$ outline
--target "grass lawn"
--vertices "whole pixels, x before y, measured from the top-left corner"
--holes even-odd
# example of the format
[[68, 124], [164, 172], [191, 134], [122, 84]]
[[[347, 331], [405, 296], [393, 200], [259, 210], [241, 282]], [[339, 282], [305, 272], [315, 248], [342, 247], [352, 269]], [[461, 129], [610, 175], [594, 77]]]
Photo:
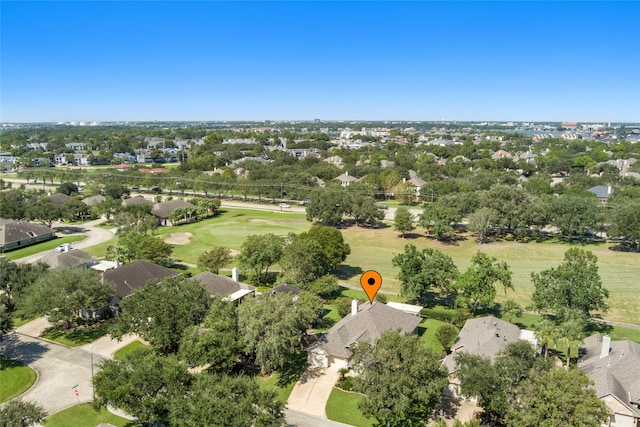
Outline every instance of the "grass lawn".
[[110, 324], [101, 324], [94, 327], [84, 329], [78, 329], [67, 331], [57, 328], [51, 328], [43, 332], [42, 337], [43, 338], [65, 345], [72, 347], [80, 346], [94, 341], [107, 333], [109, 329]]
[[445, 350], [436, 338], [436, 332], [438, 328], [446, 322], [434, 319], [426, 318], [418, 325], [418, 334], [420, 337], [419, 342], [424, 345], [432, 349], [437, 354], [442, 354], [444, 357]]
[[256, 377], [258, 383], [261, 388], [275, 390], [279, 401], [286, 403], [291, 392], [295, 384], [307, 367], [307, 352], [301, 352], [297, 357], [293, 358], [289, 364], [282, 369], [267, 376], [263, 376], [259, 374]]
[[13, 260], [56, 248], [58, 246], [65, 243], [71, 243], [82, 240], [86, 237], [82, 235], [74, 235], [72, 236], [66, 236], [57, 238], [22, 248], [3, 253], [2, 254], [9, 260]]
[[359, 427], [371, 427], [375, 425], [375, 420], [364, 417], [358, 407], [358, 403], [362, 400], [362, 396], [358, 394], [346, 392], [334, 387], [326, 404], [325, 409], [328, 419]]
[[604, 315], [605, 319], [633, 323], [638, 323], [637, 313], [640, 312], [640, 298], [636, 285], [640, 276], [640, 254], [613, 251], [608, 248], [611, 244], [571, 244], [553, 242], [535, 243], [502, 242], [480, 245], [472, 238], [449, 244], [438, 242], [421, 234], [416, 234], [409, 238], [400, 238], [391, 227], [376, 229], [363, 228], [354, 226], [342, 230], [345, 240], [351, 246], [351, 253], [340, 269], [348, 282], [354, 286], [360, 286], [359, 282], [360, 274], [354, 274], [355, 271], [374, 269], [383, 276], [382, 290], [397, 292], [400, 290], [400, 282], [397, 278], [398, 270], [392, 267], [391, 259], [397, 254], [402, 253], [406, 244], [413, 244], [419, 249], [430, 247], [438, 249], [451, 256], [460, 271], [464, 271], [470, 264], [470, 259], [477, 250], [481, 250], [489, 255], [509, 264], [513, 272], [514, 291], [509, 291], [506, 296], [502, 291], [498, 292], [498, 302], [508, 298], [513, 298], [523, 306], [529, 305], [534, 288], [530, 275], [559, 265], [564, 256], [564, 252], [572, 246], [592, 251], [598, 258], [599, 271], [605, 288], [610, 291], [609, 312]]
[[44, 425], [47, 427], [94, 427], [102, 423], [107, 423], [119, 427], [136, 427], [142, 425], [115, 415], [104, 409], [99, 412], [95, 411], [91, 404], [81, 404], [69, 408], [45, 418]]
[[114, 355], [114, 359], [119, 360], [123, 360], [125, 356], [135, 351], [140, 348], [149, 347], [149, 346], [140, 341], [134, 341], [129, 344], [115, 352]]
[[0, 403], [7, 401], [20, 395], [29, 389], [36, 380], [37, 376], [35, 371], [29, 367], [6, 359], [0, 359], [0, 365], [2, 369], [0, 369]]

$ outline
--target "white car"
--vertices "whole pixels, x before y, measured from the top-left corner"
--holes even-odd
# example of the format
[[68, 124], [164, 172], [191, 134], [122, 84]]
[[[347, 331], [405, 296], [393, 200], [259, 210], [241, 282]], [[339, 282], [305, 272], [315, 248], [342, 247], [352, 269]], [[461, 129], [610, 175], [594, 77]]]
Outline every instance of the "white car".
[[290, 205], [286, 203], [281, 203], [280, 206], [281, 209], [285, 209], [290, 208]]

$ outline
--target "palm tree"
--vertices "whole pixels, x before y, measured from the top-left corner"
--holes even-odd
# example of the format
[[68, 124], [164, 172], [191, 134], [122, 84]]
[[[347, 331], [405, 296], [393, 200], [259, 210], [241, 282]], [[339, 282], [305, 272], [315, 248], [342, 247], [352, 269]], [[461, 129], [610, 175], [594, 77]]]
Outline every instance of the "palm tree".
[[585, 336], [586, 319], [584, 318], [584, 314], [577, 310], [566, 310], [564, 317], [564, 321], [559, 326], [559, 333], [567, 346], [567, 356], [566, 369], [569, 369], [570, 365], [571, 349], [575, 344], [577, 346], [582, 343]]
[[536, 325], [535, 330], [535, 335], [543, 349], [545, 359], [547, 358], [549, 346], [553, 344], [557, 334], [557, 327], [553, 321], [546, 317], [539, 321]]

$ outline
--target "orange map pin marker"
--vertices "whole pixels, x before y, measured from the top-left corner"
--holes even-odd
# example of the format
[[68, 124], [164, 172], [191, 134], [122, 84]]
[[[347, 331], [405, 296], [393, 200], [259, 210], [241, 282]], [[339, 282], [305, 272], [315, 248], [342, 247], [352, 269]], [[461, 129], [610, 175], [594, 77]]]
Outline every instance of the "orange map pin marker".
[[379, 290], [382, 284], [382, 277], [378, 272], [373, 270], [369, 270], [362, 274], [360, 281], [361, 285], [363, 289], [366, 293], [369, 298], [370, 303], [372, 303], [375, 296]]

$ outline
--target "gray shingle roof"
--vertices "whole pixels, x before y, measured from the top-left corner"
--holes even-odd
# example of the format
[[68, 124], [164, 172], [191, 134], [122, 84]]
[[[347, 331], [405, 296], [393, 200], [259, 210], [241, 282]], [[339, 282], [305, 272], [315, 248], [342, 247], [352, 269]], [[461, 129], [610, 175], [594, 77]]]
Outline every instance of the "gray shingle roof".
[[128, 206], [144, 204], [153, 205], [153, 202], [141, 196], [125, 199], [123, 199], [122, 204], [124, 206]]
[[174, 210], [184, 207], [196, 208], [193, 204], [186, 202], [181, 199], [174, 199], [169, 201], [155, 204], [151, 212], [154, 215], [162, 219], [168, 218]]
[[139, 260], [129, 264], [124, 265], [118, 268], [105, 271], [103, 275], [104, 281], [113, 283], [116, 289], [116, 295], [117, 299], [122, 299], [131, 294], [136, 290], [143, 287], [147, 281], [152, 280], [159, 282], [168, 277], [176, 276], [180, 273], [165, 267], [143, 260]]
[[610, 342], [610, 350], [607, 356], [600, 358], [603, 338], [599, 333], [585, 339], [581, 349], [583, 356], [579, 359], [578, 367], [592, 380], [598, 397], [613, 395], [640, 418], [640, 411], [638, 407], [640, 403], [640, 344], [627, 340]]
[[82, 199], [82, 202], [89, 206], [97, 205], [105, 200], [105, 197], [101, 195], [95, 195]]
[[324, 335], [320, 337], [317, 343], [328, 355], [336, 356], [348, 359], [353, 355], [349, 347], [355, 343], [363, 341], [373, 342], [381, 336], [386, 330], [399, 329], [405, 333], [413, 333], [422, 319], [420, 317], [407, 314], [381, 303], [376, 302], [372, 303], [359, 304], [357, 314], [353, 315], [350, 313], [336, 324]]
[[229, 296], [235, 292], [240, 290], [255, 291], [256, 287], [250, 285], [242, 282], [237, 282], [227, 276], [223, 276], [208, 272], [204, 272], [193, 277], [193, 279], [199, 281], [203, 286], [211, 295], [215, 295], [225, 297]]
[[59, 193], [57, 193], [50, 196], [49, 197], [55, 205], [62, 205], [69, 201], [71, 197], [65, 194]]
[[29, 240], [39, 236], [41, 237], [48, 236], [52, 238], [56, 235], [54, 230], [44, 225], [22, 221], [18, 221], [0, 218], [0, 248], [20, 241]]
[[281, 284], [271, 289], [273, 290], [270, 291], [274, 294], [279, 293], [287, 293], [295, 295], [301, 294], [299, 293], [303, 291], [301, 289], [289, 284]]
[[77, 249], [66, 252], [51, 251], [39, 260], [49, 265], [53, 268], [72, 268], [82, 266], [87, 266], [93, 264], [94, 260], [92, 255], [86, 252]]
[[487, 317], [469, 319], [462, 328], [455, 342], [451, 347], [453, 351], [445, 358], [444, 363], [450, 373], [456, 370], [454, 358], [457, 352], [465, 352], [494, 359], [502, 350], [506, 345], [512, 342], [518, 341], [520, 336], [520, 329], [515, 325], [492, 316], [485, 316]]
[[613, 194], [613, 188], [609, 186], [594, 186], [596, 187], [589, 188], [588, 191], [594, 194], [600, 199], [605, 199], [609, 197]]

